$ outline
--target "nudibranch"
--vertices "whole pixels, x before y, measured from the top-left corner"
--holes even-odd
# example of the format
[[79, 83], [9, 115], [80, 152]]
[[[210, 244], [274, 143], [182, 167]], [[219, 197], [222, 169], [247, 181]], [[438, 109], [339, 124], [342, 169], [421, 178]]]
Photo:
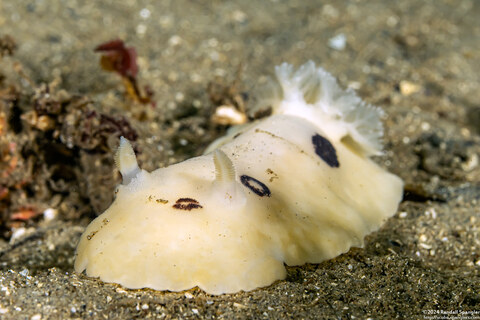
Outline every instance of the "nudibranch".
[[402, 198], [403, 184], [401, 179], [378, 166], [370, 157], [382, 153], [382, 110], [364, 103], [352, 90], [341, 90], [334, 77], [312, 62], [308, 62], [296, 70], [286, 62], [276, 68], [276, 76], [267, 95], [261, 98], [256, 108], [272, 108], [269, 116], [232, 128], [226, 136], [214, 142], [204, 155], [149, 172], [139, 168], [134, 152], [128, 141], [122, 138], [116, 159], [123, 181], [111, 206], [87, 227], [79, 242], [74, 269], [107, 282], [117, 283], [127, 288], [147, 288], [175, 291], [198, 287], [211, 294], [235, 293], [269, 285], [286, 277], [285, 263], [290, 266], [321, 262], [347, 252], [352, 246], [361, 247], [367, 234], [379, 229], [386, 219], [394, 215]]

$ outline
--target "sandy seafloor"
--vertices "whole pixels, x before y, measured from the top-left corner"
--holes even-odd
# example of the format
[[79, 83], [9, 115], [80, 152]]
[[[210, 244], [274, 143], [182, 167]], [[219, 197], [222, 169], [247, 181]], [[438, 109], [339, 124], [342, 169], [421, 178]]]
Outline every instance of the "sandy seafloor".
[[[13, 57], [6, 57], [0, 63], [3, 73], [21, 89], [28, 84], [16, 78], [11, 64], [21, 63], [26, 74], [37, 84], [59, 81], [58, 87], [91, 98], [93, 107], [105, 113], [124, 115], [138, 132], [137, 146], [142, 167], [149, 170], [200, 154], [205, 146], [223, 132], [208, 122], [212, 109], [206, 89], [211, 80], [232, 81], [240, 64], [242, 89], [252, 97], [255, 87], [271, 74], [274, 66], [284, 61], [299, 65], [311, 59], [335, 75], [342, 85], [356, 88], [361, 98], [386, 110], [385, 155], [375, 160], [405, 180], [408, 191], [397, 213], [377, 232], [369, 236], [363, 249], [355, 248], [332, 260], [316, 265], [289, 267], [287, 279], [262, 289], [230, 295], [212, 296], [197, 289], [179, 293], [130, 290], [73, 273], [74, 247], [93, 213], [70, 219], [63, 207], [55, 219], [46, 222], [41, 218], [25, 226], [28, 232], [12, 240], [0, 239], [0, 319], [202, 319], [323, 319], [424, 319], [444, 315], [445, 319], [464, 318], [462, 312], [477, 312], [471, 319], [480, 319], [480, 164], [480, 2], [472, 0], [336, 1], [148, 1], [2, 0], [0, 4], [0, 36], [8, 34], [17, 42], [18, 48]], [[94, 47], [101, 43], [119, 37], [138, 51], [140, 68], [139, 81], [155, 90], [156, 108], [128, 103], [119, 77], [100, 69]], [[96, 209], [109, 204], [118, 175], [109, 161], [110, 183], [91, 190], [100, 199]], [[345, 37], [345, 47], [336, 47], [329, 40], [336, 36]], [[46, 206], [61, 206], [62, 199], [57, 199]], [[138, 108], [148, 109], [142, 117]]]

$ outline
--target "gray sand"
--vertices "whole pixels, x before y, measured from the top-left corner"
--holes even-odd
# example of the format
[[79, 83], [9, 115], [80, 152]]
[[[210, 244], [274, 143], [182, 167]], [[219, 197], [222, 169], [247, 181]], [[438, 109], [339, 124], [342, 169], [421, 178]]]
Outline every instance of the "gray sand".
[[[27, 91], [27, 86], [11, 68], [14, 61], [21, 63], [26, 74], [36, 83], [59, 81], [58, 87], [90, 98], [97, 109], [109, 114], [121, 114], [129, 118], [139, 134], [137, 146], [142, 167], [150, 170], [200, 154], [205, 146], [223, 133], [208, 122], [212, 109], [206, 89], [210, 80], [232, 82], [240, 65], [244, 66], [241, 75], [242, 90], [253, 96], [255, 86], [271, 74], [274, 66], [284, 61], [297, 65], [311, 59], [334, 74], [342, 85], [354, 87], [366, 101], [382, 107], [386, 112], [386, 155], [377, 159], [378, 163], [405, 179], [407, 192], [397, 214], [379, 231], [367, 237], [364, 249], [355, 248], [335, 259], [316, 265], [289, 267], [287, 279], [251, 292], [212, 297], [197, 289], [179, 293], [157, 292], [150, 290], [128, 290], [74, 273], [73, 260], [76, 243], [89, 220], [88, 214], [71, 220], [62, 207], [57, 218], [24, 226], [26, 233], [11, 240], [0, 240], [0, 319], [76, 319], [193, 318], [392, 319], [423, 319], [444, 312], [477, 312], [471, 319], [480, 319], [480, 165], [480, 2], [443, 0], [367, 1], [227, 1], [52, 1], [2, 0], [0, 4], [0, 35], [10, 34], [20, 46], [15, 55], [0, 62], [0, 70]], [[142, 86], [148, 84], [155, 92], [156, 108], [127, 103], [120, 78], [99, 68], [99, 55], [92, 51], [97, 44], [119, 37], [138, 50], [140, 68], [139, 81]], [[118, 178], [110, 162], [106, 164], [110, 178], [108, 184], [91, 188], [99, 200], [93, 206], [99, 211], [107, 206]], [[57, 202], [45, 201], [45, 206], [61, 207]]]

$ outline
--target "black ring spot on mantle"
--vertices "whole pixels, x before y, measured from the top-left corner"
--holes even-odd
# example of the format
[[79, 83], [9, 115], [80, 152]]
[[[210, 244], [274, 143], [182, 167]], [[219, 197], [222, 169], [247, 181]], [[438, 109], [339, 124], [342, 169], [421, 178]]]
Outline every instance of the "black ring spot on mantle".
[[240, 179], [243, 185], [250, 189], [250, 190], [256, 194], [261, 197], [265, 196], [270, 197], [271, 193], [269, 189], [265, 184], [254, 178], [247, 175], [241, 175]]
[[318, 134], [316, 134], [312, 137], [312, 141], [315, 151], [315, 153], [332, 168], [337, 168], [340, 166], [334, 146], [331, 144], [329, 140]]

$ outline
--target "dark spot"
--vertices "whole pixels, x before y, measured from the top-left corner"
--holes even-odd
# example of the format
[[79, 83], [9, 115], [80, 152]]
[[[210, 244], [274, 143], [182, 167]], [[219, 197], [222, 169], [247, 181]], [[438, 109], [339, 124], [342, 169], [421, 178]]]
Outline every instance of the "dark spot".
[[199, 203], [197, 200], [190, 198], [179, 198], [176, 202], [172, 207], [176, 209], [187, 210], [189, 211], [193, 209], [203, 208]]
[[272, 106], [269, 105], [269, 106], [262, 108], [254, 113], [252, 116], [253, 119], [258, 119], [266, 117], [271, 115], [273, 110]]
[[246, 175], [242, 175], [240, 178], [242, 184], [248, 188], [256, 194], [261, 197], [265, 196], [270, 197], [271, 193], [267, 186], [265, 184], [254, 178]]
[[333, 145], [325, 138], [318, 134], [315, 134], [312, 138], [312, 142], [314, 146], [315, 153], [331, 167], [334, 168], [338, 168], [340, 165], [337, 158], [336, 151]]
[[8, 118], [8, 122], [13, 132], [18, 134], [22, 131], [23, 127], [21, 116], [22, 114], [22, 110], [17, 106], [17, 102], [16, 101], [12, 101], [14, 106], [10, 107], [10, 113]]
[[87, 236], [87, 240], [91, 240], [95, 235], [98, 231], [93, 231], [88, 235]]
[[389, 240], [389, 243], [394, 246], [397, 247], [401, 247], [402, 245], [402, 243], [398, 241], [394, 240]]
[[169, 201], [161, 198], [157, 198], [152, 195], [151, 195], [146, 199], [150, 202], [155, 201], [157, 203], [165, 204]]
[[[413, 184], [407, 183], [404, 188], [404, 190], [402, 202], [408, 201], [415, 202], [423, 203], [431, 201], [435, 202], [446, 203], [448, 199], [448, 195], [442, 193], [441, 190], [434, 190], [432, 191], [428, 190], [419, 184]], [[455, 192], [456, 196], [458, 196], [458, 192]]]
[[267, 168], [266, 172], [267, 174], [272, 175], [269, 180], [271, 182], [275, 181], [274, 180], [274, 179], [278, 179], [278, 175], [272, 170], [269, 168]]
[[93, 231], [88, 235], [87, 236], [87, 240], [91, 240], [98, 232], [101, 229], [109, 223], [109, 220], [106, 218], [105, 217], [102, 221], [102, 225], [101, 225], [99, 230]]

